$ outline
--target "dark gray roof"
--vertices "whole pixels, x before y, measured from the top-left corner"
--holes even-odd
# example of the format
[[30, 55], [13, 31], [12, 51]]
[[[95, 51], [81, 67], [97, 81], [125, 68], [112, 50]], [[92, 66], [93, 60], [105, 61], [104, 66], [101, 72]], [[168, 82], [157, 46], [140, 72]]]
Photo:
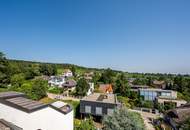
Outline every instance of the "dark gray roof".
[[26, 111], [27, 112], [32, 112], [42, 108], [46, 107], [47, 105], [40, 102], [31, 100], [23, 97], [18, 97], [14, 98], [6, 99], [7, 102], [12, 104], [16, 106], [16, 107], [21, 109], [22, 110]]
[[28, 99], [27, 99], [23, 93], [13, 92], [4, 92], [0, 93], [0, 103], [4, 104], [8, 106], [13, 107], [20, 110], [30, 113], [40, 109], [44, 108], [48, 106], [48, 104], [44, 104], [40, 102]]
[[67, 81], [61, 86], [66, 87], [73, 87], [77, 85], [77, 84], [75, 80], [69, 80]]
[[72, 107], [69, 105], [62, 106], [61, 108], [58, 108], [51, 104], [45, 104], [37, 101], [31, 100], [26, 98], [24, 94], [15, 92], [2, 92], [1, 94], [0, 92], [1, 97], [0, 98], [0, 103], [1, 103], [6, 105], [17, 109], [28, 113], [31, 113], [35, 111], [40, 110], [49, 106], [54, 109], [59, 111], [60, 112], [64, 114], [66, 114], [72, 111]]
[[23, 93], [16, 92], [10, 91], [8, 92], [4, 92], [0, 93], [0, 99], [12, 98], [16, 97], [20, 96], [18, 97], [25, 96]]
[[23, 130], [23, 129], [15, 125], [14, 124], [7, 121], [3, 119], [0, 119], [0, 130], [4, 130], [8, 128], [11, 130]]

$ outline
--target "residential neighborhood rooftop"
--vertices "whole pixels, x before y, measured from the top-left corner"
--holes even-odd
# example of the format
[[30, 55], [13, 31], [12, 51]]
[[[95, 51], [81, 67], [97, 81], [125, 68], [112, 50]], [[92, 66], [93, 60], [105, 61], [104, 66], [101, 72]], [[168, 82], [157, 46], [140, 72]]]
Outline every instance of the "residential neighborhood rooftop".
[[24, 96], [24, 94], [22, 93], [10, 91], [8, 92], [4, 92], [0, 93], [0, 99], [11, 98], [20, 96]]
[[77, 85], [76, 81], [71, 79], [67, 81], [61, 86], [68, 87], [73, 87]]
[[22, 130], [24, 129], [20, 128], [17, 126], [11, 123], [6, 121], [7, 120], [1, 119], [0, 120], [0, 130]]
[[152, 91], [156, 91], [160, 92], [158, 91], [163, 92], [176, 92], [172, 90], [159, 89], [153, 88], [144, 88], [146, 89], [140, 88], [142, 89], [138, 89], [141, 90]]
[[117, 103], [117, 100], [115, 95], [113, 94], [104, 94], [98, 93], [94, 93], [90, 95], [85, 97], [82, 99], [81, 100], [89, 101], [98, 102], [109, 103], [113, 103], [113, 104]]
[[27, 112], [32, 112], [39, 109], [43, 108], [47, 106], [47, 104], [44, 104], [40, 102], [31, 100], [24, 97], [16, 97], [14, 98], [7, 99], [4, 101], [6, 101], [8, 105], [15, 106], [15, 107]]
[[113, 89], [111, 84], [100, 84], [99, 89], [100, 92], [103, 93], [113, 93]]
[[68, 112], [72, 111], [72, 107], [70, 105], [66, 104], [65, 103], [60, 101], [52, 103], [53, 104], [45, 104], [38, 101], [36, 101], [26, 98], [24, 94], [23, 93], [13, 92], [1, 92], [0, 95], [0, 103], [4, 104], [8, 106], [13, 107], [22, 111], [29, 113], [45, 108], [49, 106], [65, 114], [70, 113]]
[[56, 109], [65, 114], [70, 113], [68, 112], [72, 111], [72, 107], [66, 103], [65, 103], [61, 101], [57, 101], [53, 103], [52, 102], [51, 106]]

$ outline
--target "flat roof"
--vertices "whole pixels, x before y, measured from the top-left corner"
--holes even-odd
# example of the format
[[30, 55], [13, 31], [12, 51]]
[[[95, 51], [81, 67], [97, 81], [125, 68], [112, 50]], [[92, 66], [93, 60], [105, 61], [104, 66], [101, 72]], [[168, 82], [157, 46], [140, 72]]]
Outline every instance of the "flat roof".
[[141, 92], [141, 90], [144, 91], [142, 90], [148, 91], [152, 91], [165, 92], [176, 92], [172, 90], [157, 89], [151, 88], [147, 88], [149, 89], [139, 89]]
[[150, 86], [144, 85], [131, 85], [131, 88], [150, 88]]
[[31, 113], [35, 111], [40, 110], [47, 107], [50, 107], [64, 114], [66, 114], [72, 111], [73, 110], [71, 106], [63, 102], [59, 101], [55, 102], [51, 104], [45, 104], [38, 101], [36, 101], [26, 98], [24, 94], [23, 93], [13, 92], [2, 92], [1, 94], [0, 92], [1, 97], [0, 98], [0, 103], [2, 103], [3, 104], [14, 108], [28, 113]]
[[0, 95], [0, 103], [4, 104], [8, 106], [13, 107], [20, 110], [30, 113], [43, 108], [49, 105], [47, 104], [46, 104], [36, 101], [29, 99], [26, 98], [25, 94], [17, 92], [13, 92], [12, 91], [8, 92], [1, 92]]
[[94, 93], [88, 96], [86, 96], [82, 99], [80, 100], [86, 101], [101, 102], [105, 103], [109, 103], [116, 104], [117, 102], [116, 96], [113, 94], [106, 94], [98, 93]]
[[0, 95], [0, 99], [11, 98], [21, 96], [25, 96], [25, 94], [17, 92], [10, 91], [8, 92], [1, 92]]
[[48, 105], [37, 101], [35, 101], [22, 97], [16, 97], [14, 98], [6, 99], [5, 102], [6, 100], [8, 104], [9, 103], [13, 105], [18, 108], [18, 107], [23, 110], [27, 112], [32, 112], [41, 108], [43, 108], [47, 106]]
[[3, 119], [0, 119], [0, 130], [23, 130], [23, 129], [7, 121]]
[[66, 103], [65, 103], [61, 101], [57, 101], [55, 102], [49, 105], [56, 110], [57, 110], [62, 113], [65, 114], [66, 114], [72, 111], [72, 107]]

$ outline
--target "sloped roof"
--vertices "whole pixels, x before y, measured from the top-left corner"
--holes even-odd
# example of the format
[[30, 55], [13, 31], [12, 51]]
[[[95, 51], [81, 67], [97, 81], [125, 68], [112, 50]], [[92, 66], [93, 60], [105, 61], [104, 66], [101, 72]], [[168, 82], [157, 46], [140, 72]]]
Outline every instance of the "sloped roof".
[[71, 79], [71, 80], [66, 81], [62, 86], [69, 87], [73, 87], [77, 85], [76, 81]]
[[113, 89], [111, 84], [101, 84], [99, 87], [99, 91], [102, 93], [113, 93]]
[[154, 79], [153, 84], [157, 85], [161, 85], [165, 84], [165, 81], [161, 81], [155, 80]]

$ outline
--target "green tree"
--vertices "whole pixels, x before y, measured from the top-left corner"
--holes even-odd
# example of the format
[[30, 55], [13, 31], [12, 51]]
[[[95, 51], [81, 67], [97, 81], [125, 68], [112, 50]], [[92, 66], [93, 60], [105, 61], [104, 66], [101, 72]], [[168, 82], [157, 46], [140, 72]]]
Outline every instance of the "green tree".
[[71, 67], [71, 71], [74, 77], [76, 77], [76, 68], [77, 67], [73, 66]]
[[186, 120], [182, 125], [181, 123], [181, 130], [190, 130], [190, 119]]
[[73, 130], [96, 130], [96, 129], [93, 122], [92, 118], [88, 118], [90, 119], [83, 120], [79, 123], [75, 124], [75, 129]]
[[12, 86], [18, 88], [19, 86], [20, 88], [23, 83], [25, 79], [25, 77], [23, 73], [19, 73], [21, 74], [14, 74], [11, 78], [11, 84]]
[[123, 109], [116, 110], [112, 115], [108, 115], [103, 118], [103, 120], [104, 130], [145, 130], [143, 121], [140, 115], [140, 114], [133, 112], [128, 111], [126, 108], [121, 108]]
[[117, 98], [120, 103], [121, 101], [122, 105], [123, 103], [125, 107], [130, 108], [131, 108], [131, 105], [128, 97], [126, 97], [118, 96]]
[[10, 75], [8, 66], [8, 62], [5, 56], [1, 51], [0, 53], [0, 87], [4, 86], [9, 83], [10, 79]]
[[32, 95], [31, 93], [32, 96], [30, 97], [35, 100], [38, 100], [46, 96], [47, 94], [46, 93], [47, 87], [47, 83], [43, 80], [35, 80], [32, 86], [31, 91]]
[[100, 73], [96, 72], [94, 72], [94, 74], [92, 78], [92, 80], [96, 85], [97, 83], [100, 79], [101, 78]]
[[150, 84], [149, 81], [150, 83], [149, 79], [143, 78], [136, 78], [133, 82], [133, 84], [138, 85], [145, 85]]
[[115, 84], [116, 88], [115, 89], [116, 93], [119, 93], [123, 96], [128, 96], [129, 98], [130, 94], [130, 88], [128, 82], [124, 73], [123, 73], [119, 75], [116, 81], [116, 86]]
[[76, 90], [76, 95], [85, 96], [87, 92], [89, 89], [89, 85], [85, 79], [83, 78], [82, 78], [78, 80]]
[[40, 66], [40, 72], [45, 75], [51, 76], [52, 75], [56, 75], [57, 73], [57, 69], [56, 65], [50, 64], [43, 64], [41, 65]]
[[102, 82], [106, 84], [107, 84], [110, 83], [108, 84], [113, 83], [113, 78], [115, 75], [113, 71], [114, 70], [112, 70], [109, 68], [107, 69], [103, 72], [101, 77], [100, 80]]
[[154, 106], [153, 102], [151, 101], [143, 101], [141, 107], [149, 108], [153, 108]]

